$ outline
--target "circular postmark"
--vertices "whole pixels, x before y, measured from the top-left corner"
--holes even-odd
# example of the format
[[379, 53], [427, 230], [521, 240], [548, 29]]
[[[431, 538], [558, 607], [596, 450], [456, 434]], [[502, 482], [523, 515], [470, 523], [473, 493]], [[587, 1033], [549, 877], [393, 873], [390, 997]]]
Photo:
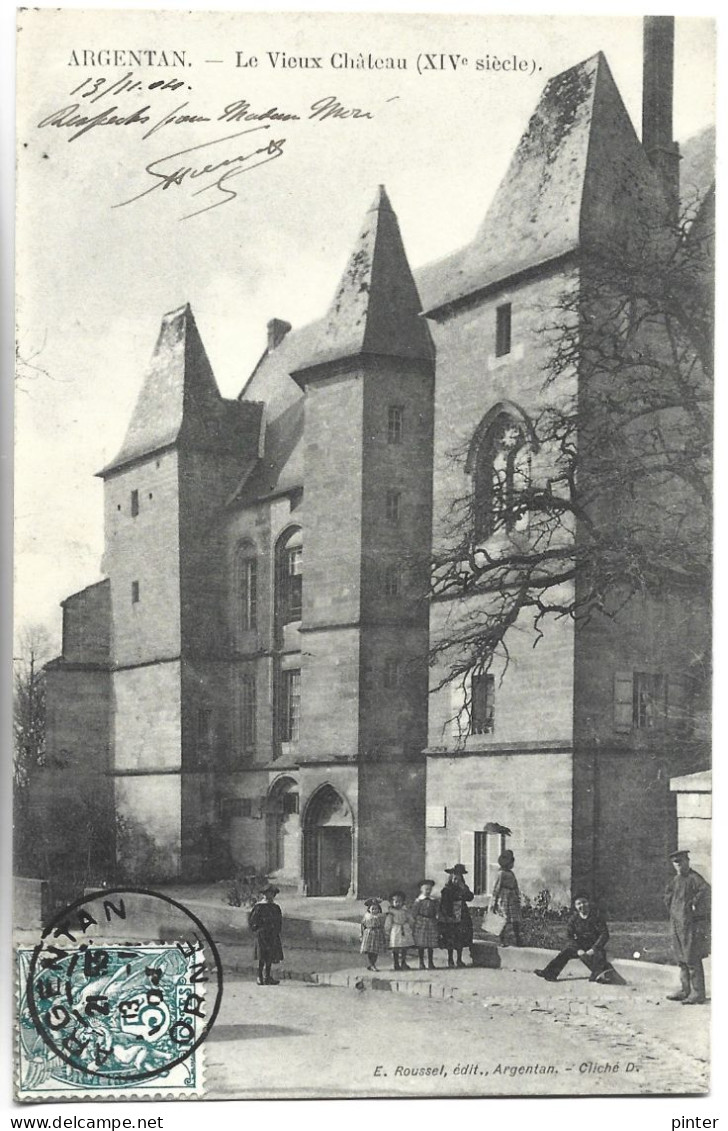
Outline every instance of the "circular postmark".
[[219, 1011], [222, 998], [222, 966], [215, 943], [200, 919], [181, 903], [160, 893], [140, 888], [118, 888], [94, 892], [68, 906], [45, 929], [29, 960], [21, 1023], [31, 1024], [46, 1050], [61, 1061], [70, 1077], [117, 1088], [172, 1074], [176, 1067], [191, 1059], [209, 1033]]

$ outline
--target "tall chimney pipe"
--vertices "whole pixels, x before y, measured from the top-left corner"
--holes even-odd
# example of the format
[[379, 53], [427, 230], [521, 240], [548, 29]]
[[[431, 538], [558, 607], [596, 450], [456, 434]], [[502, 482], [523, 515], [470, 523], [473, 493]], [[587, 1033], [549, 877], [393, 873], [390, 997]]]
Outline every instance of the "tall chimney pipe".
[[679, 148], [673, 137], [674, 17], [658, 16], [645, 16], [643, 27], [643, 104], [642, 143], [647, 156], [662, 181], [668, 202], [670, 219], [676, 222], [679, 211]]

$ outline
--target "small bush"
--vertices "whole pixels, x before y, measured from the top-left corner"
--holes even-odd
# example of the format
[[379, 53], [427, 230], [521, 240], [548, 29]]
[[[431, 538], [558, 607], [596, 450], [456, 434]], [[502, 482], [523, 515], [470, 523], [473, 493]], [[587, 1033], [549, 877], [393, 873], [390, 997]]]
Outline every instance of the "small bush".
[[252, 907], [257, 900], [260, 892], [269, 882], [266, 875], [249, 868], [243, 868], [228, 882], [225, 901], [229, 905], [237, 907]]
[[551, 892], [544, 888], [537, 893], [533, 899], [527, 896], [522, 896], [522, 945], [546, 948], [560, 948], [564, 942], [563, 924], [569, 915], [569, 908], [562, 905], [551, 905]]

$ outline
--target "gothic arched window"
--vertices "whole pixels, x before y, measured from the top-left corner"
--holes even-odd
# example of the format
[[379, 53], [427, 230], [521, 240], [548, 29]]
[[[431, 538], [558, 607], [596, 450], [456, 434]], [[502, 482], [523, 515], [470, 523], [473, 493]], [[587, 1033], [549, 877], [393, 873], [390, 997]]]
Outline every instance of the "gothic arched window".
[[470, 451], [467, 468], [473, 477], [474, 534], [477, 539], [488, 538], [498, 530], [523, 531], [528, 528], [528, 508], [524, 498], [531, 481], [531, 453], [536, 447], [532, 426], [523, 413], [514, 405], [500, 404], [488, 413], [477, 430]]
[[276, 598], [277, 622], [280, 627], [286, 624], [302, 620], [302, 571], [303, 567], [302, 532], [300, 526], [287, 531], [279, 540], [276, 549]]

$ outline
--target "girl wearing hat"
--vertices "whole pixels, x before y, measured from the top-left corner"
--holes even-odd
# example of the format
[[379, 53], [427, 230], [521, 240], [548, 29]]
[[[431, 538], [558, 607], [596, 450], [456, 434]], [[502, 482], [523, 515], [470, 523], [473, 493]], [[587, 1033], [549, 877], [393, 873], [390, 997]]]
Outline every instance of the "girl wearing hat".
[[361, 942], [360, 953], [367, 955], [368, 959], [367, 969], [371, 971], [377, 971], [376, 963], [378, 955], [388, 950], [385, 935], [385, 918], [380, 900], [372, 898], [365, 901], [366, 910], [361, 923]]
[[410, 914], [406, 907], [406, 898], [404, 892], [395, 890], [390, 897], [390, 907], [385, 917], [385, 931], [388, 937], [388, 945], [393, 955], [393, 970], [406, 970], [411, 969], [406, 961], [407, 949], [415, 945], [410, 922]]
[[255, 938], [255, 957], [258, 963], [258, 972], [257, 981], [258, 985], [279, 985], [278, 981], [271, 977], [271, 965], [283, 961], [283, 953], [281, 941], [282, 919], [281, 909], [274, 901], [279, 889], [273, 885], [269, 885], [260, 892], [261, 899], [252, 908], [249, 917], [249, 927]]
[[500, 911], [505, 917], [505, 922], [499, 937], [503, 943], [510, 927], [517, 946], [521, 945], [520, 927], [521, 923], [521, 906], [519, 886], [513, 870], [515, 859], [512, 850], [506, 850], [498, 857], [498, 864], [500, 869], [493, 888], [491, 910]]
[[[441, 945], [448, 949], [448, 967], [463, 967], [462, 954], [464, 947], [470, 947], [473, 940], [473, 927], [467, 903], [474, 899], [474, 894], [468, 887], [464, 879], [467, 869], [461, 864], [457, 864], [450, 868], [444, 869], [450, 878], [442, 889], [440, 896], [440, 931]], [[457, 957], [457, 964], [454, 959], [454, 953]]]
[[425, 969], [425, 951], [427, 951], [428, 969], [435, 969], [433, 958], [433, 949], [439, 945], [439, 930], [438, 926], [439, 902], [432, 895], [434, 880], [426, 879], [419, 882], [419, 893], [413, 905], [412, 912], [412, 926], [414, 941], [419, 953], [419, 969]]

